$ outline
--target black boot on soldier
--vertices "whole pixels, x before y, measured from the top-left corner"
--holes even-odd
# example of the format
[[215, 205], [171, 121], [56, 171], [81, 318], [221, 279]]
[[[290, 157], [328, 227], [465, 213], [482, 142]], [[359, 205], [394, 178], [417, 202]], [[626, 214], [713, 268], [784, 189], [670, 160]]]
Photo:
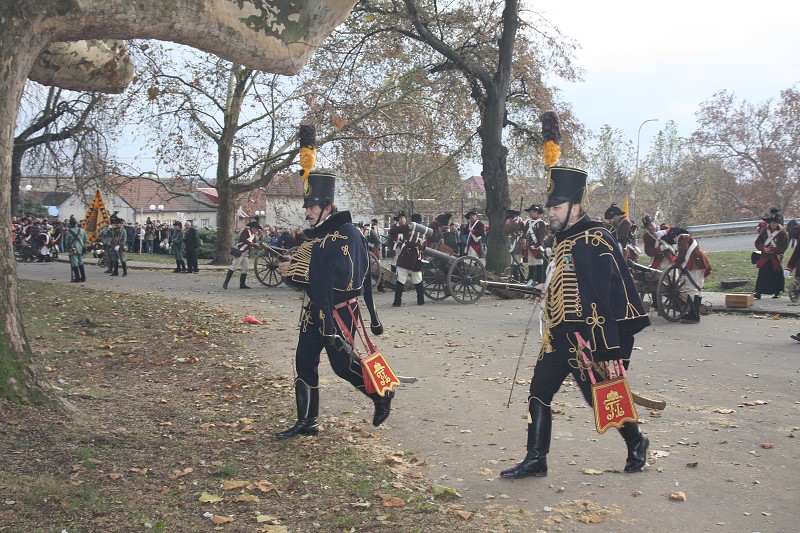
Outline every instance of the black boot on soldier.
[[251, 289], [251, 287], [247, 286], [245, 282], [246, 282], [247, 274], [242, 273], [244, 274], [240, 274], [240, 284], [239, 288], [242, 289]]
[[527, 445], [527, 453], [525, 459], [513, 468], [501, 471], [500, 476], [507, 479], [516, 479], [528, 477], [545, 477], [547, 473], [547, 455], [549, 451], [552, 427], [552, 415], [550, 407], [544, 405], [534, 398], [529, 400], [529, 409], [531, 420], [528, 426]]
[[416, 292], [417, 296], [417, 305], [423, 305], [425, 304], [424, 295], [425, 297], [424, 286], [422, 282], [421, 282], [415, 285]]
[[404, 290], [404, 285], [396, 281], [395, 288], [394, 301], [392, 305], [395, 307], [400, 307], [402, 304], [402, 297]]
[[628, 453], [624, 470], [627, 473], [639, 472], [647, 465], [647, 453], [649, 446], [649, 439], [642, 433], [638, 423], [627, 422], [619, 430], [620, 434], [626, 442]]
[[699, 296], [695, 296], [693, 299], [687, 301], [689, 308], [689, 312], [681, 319], [681, 323], [688, 324], [696, 324], [700, 322], [699, 311], [699, 306], [701, 299]]
[[378, 393], [374, 393], [367, 395], [372, 399], [375, 409], [372, 424], [376, 427], [381, 425], [389, 417], [391, 409], [391, 403], [395, 393], [389, 389], [382, 398]]
[[123, 277], [127, 276], [127, 266], [126, 262], [122, 262], [121, 264], [123, 269]]
[[233, 275], [234, 271], [232, 270], [227, 270], [226, 277], [226, 278], [223, 284], [223, 289], [228, 289], [228, 285]]
[[119, 262], [116, 262], [116, 261], [112, 263], [112, 274], [111, 272], [110, 276], [118, 276], [119, 274], [118, 269], [119, 271]]
[[180, 262], [176, 260], [176, 269], [175, 269], [171, 272], [176, 273], [180, 273], [181, 271], [181, 267]]
[[78, 268], [79, 267], [71, 267], [72, 275], [71, 283], [72, 282], [80, 282], [80, 274]]
[[298, 419], [292, 427], [275, 435], [279, 439], [288, 439], [298, 435], [311, 436], [317, 435], [319, 431], [318, 417], [319, 407], [319, 389], [311, 387], [299, 379], [295, 381], [295, 389], [297, 412]]
[[80, 278], [79, 282], [84, 282], [86, 281], [86, 277], [85, 272], [84, 265], [79, 265], [78, 270], [79, 268]]

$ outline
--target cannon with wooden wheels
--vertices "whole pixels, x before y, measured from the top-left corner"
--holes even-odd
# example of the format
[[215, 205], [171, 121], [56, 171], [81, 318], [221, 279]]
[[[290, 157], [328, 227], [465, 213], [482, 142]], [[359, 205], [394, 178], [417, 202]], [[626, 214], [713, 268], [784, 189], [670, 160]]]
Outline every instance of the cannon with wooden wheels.
[[789, 297], [792, 302], [796, 302], [800, 301], [800, 278], [796, 276], [792, 276], [787, 285], [787, 289]]
[[254, 262], [254, 269], [256, 277], [260, 283], [268, 287], [277, 287], [283, 282], [283, 278], [278, 271], [278, 266], [281, 260], [282, 255], [288, 253], [293, 253], [297, 248], [293, 248], [288, 250], [281, 248], [271, 247], [262, 243], [259, 251], [255, 257]]
[[657, 287], [657, 298], [656, 302], [658, 306], [659, 314], [667, 320], [673, 322], [679, 321], [689, 312], [688, 293], [688, 286], [691, 282], [686, 274], [685, 270], [678, 265], [670, 265], [660, 276]]
[[451, 295], [455, 301], [463, 304], [476, 302], [486, 292], [486, 287], [480, 283], [486, 279], [486, 269], [479, 259], [469, 256], [458, 257], [430, 247], [425, 249], [425, 255], [430, 259], [423, 264], [423, 285], [427, 298], [436, 301], [442, 300]]

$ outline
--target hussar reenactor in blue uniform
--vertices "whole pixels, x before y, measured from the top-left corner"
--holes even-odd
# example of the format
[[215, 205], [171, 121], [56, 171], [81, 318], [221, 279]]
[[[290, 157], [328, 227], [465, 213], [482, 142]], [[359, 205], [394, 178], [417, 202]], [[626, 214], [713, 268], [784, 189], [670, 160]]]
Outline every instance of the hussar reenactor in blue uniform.
[[287, 284], [305, 291], [308, 298], [302, 310], [301, 326], [295, 357], [295, 393], [298, 419], [293, 426], [277, 434], [278, 438], [285, 439], [300, 435], [318, 435], [319, 389], [318, 369], [321, 352], [325, 350], [334, 372], [370, 398], [374, 404], [373, 426], [378, 426], [388, 418], [394, 393], [390, 390], [382, 396], [376, 392], [367, 393], [361, 365], [335, 346], [335, 335], [348, 336], [341, 332], [347, 330], [352, 333], [361, 321], [359, 296], [362, 292], [371, 318], [371, 332], [378, 336], [384, 331], [375, 311], [369, 274], [368, 242], [359, 229], [353, 224], [349, 210], [339, 212], [334, 203], [335, 174], [329, 172], [319, 171], [308, 174], [304, 204], [306, 220], [310, 228], [304, 231], [305, 240], [289, 262], [280, 263], [279, 272], [286, 277]]
[[174, 223], [170, 233], [169, 241], [171, 246], [170, 253], [175, 257], [176, 265], [176, 269], [172, 272], [177, 273], [186, 272], [186, 266], [184, 260], [184, 233], [182, 228], [182, 224], [179, 220]]
[[124, 220], [113, 214], [110, 221], [113, 226], [109, 233], [110, 237], [110, 254], [112, 269], [111, 276], [118, 276], [120, 263], [122, 265], [123, 271], [123, 277], [127, 275], [126, 255], [127, 247], [127, 233], [124, 227]]
[[[553, 254], [544, 286], [544, 332], [542, 346], [530, 385], [528, 406], [527, 454], [522, 462], [500, 474], [504, 478], [542, 477], [547, 475], [547, 455], [550, 447], [552, 423], [551, 405], [554, 396], [567, 376], [572, 375], [588, 403], [592, 405], [592, 379], [604, 362], [620, 360], [626, 369], [633, 349], [634, 335], [650, 324], [626, 262], [616, 241], [602, 223], [592, 221], [584, 210], [587, 173], [581, 170], [554, 166], [549, 169], [548, 198], [545, 207], [549, 208], [550, 227], [554, 234]], [[622, 421], [619, 431], [627, 446], [628, 453], [624, 471], [639, 472], [646, 465], [649, 442], [636, 421]]]
[[86, 277], [83, 262], [83, 256], [88, 239], [87, 235], [84, 229], [78, 226], [75, 217], [71, 216], [69, 220], [69, 227], [64, 237], [64, 242], [65, 248], [68, 252], [72, 273], [72, 277], [71, 282], [86, 282]]

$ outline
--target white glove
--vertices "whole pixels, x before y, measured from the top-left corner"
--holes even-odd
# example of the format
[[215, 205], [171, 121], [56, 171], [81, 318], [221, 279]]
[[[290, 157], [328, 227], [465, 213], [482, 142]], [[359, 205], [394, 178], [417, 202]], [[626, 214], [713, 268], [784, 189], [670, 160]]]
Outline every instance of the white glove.
[[120, 246], [118, 245], [116, 246], [115, 246], [114, 250], [117, 251], [119, 251]]
[[784, 269], [784, 276], [787, 280], [788, 279], [792, 277], [792, 271], [788, 269]]

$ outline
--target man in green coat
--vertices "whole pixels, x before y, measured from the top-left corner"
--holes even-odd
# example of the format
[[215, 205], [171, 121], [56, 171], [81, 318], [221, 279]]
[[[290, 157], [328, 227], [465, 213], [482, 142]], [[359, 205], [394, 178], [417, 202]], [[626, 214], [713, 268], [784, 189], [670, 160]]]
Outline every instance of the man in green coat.
[[110, 276], [118, 276], [119, 266], [122, 265], [123, 271], [123, 277], [127, 275], [126, 257], [125, 253], [127, 249], [127, 233], [124, 227], [124, 220], [113, 215], [110, 220], [113, 227], [110, 233], [111, 244], [110, 255], [113, 270]]
[[172, 272], [177, 273], [186, 272], [186, 266], [184, 260], [184, 234], [182, 228], [182, 224], [179, 220], [173, 223], [173, 227], [170, 232], [169, 241], [171, 245], [170, 252], [175, 257], [176, 263], [176, 269]]
[[71, 282], [86, 282], [86, 277], [83, 262], [83, 256], [88, 239], [86, 232], [82, 228], [77, 226], [77, 222], [74, 216], [71, 216], [69, 220], [69, 228], [66, 233], [64, 240], [65, 249], [68, 251], [72, 274]]

